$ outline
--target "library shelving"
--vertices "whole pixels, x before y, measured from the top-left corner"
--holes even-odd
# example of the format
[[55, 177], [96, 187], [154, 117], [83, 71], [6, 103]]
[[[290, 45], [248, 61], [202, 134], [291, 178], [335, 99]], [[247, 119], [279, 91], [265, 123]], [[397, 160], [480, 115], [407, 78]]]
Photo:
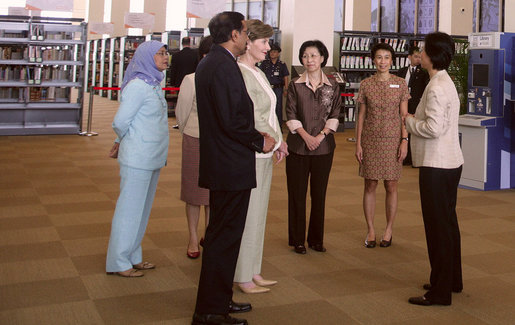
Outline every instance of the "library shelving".
[[0, 135], [59, 134], [78, 134], [81, 129], [81, 120], [83, 105], [86, 29], [87, 25], [82, 19], [17, 16], [0, 16]]

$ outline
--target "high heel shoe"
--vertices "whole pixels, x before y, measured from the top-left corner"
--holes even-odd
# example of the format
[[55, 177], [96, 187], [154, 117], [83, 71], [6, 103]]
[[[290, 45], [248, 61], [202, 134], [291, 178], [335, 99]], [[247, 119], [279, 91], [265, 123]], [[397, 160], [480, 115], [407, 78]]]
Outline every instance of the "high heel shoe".
[[382, 239], [381, 238], [380, 245], [378, 246], [383, 247], [387, 247], [391, 246], [393, 238], [393, 235], [389, 241]]
[[374, 240], [370, 241], [367, 239], [366, 238], [364, 243], [366, 248], [372, 248], [376, 247], [376, 240], [374, 237]]
[[257, 285], [262, 287], [271, 286], [277, 284], [278, 281], [272, 280], [260, 279], [262, 280], [254, 279], [253, 278], [253, 282]]
[[262, 287], [258, 285], [255, 286], [250, 288], [245, 287], [239, 284], [238, 285], [239, 289], [243, 292], [249, 294], [265, 293], [270, 291], [270, 289], [268, 288]]

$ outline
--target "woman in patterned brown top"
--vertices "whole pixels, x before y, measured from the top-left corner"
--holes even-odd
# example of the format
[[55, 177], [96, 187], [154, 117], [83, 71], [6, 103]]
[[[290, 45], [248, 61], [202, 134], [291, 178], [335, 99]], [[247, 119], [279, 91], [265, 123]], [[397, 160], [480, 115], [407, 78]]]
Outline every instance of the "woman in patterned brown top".
[[380, 247], [389, 247], [392, 242], [392, 230], [397, 208], [397, 183], [401, 175], [402, 163], [407, 154], [408, 134], [402, 122], [402, 117], [407, 116], [407, 104], [410, 97], [405, 80], [390, 73], [390, 68], [394, 59], [394, 50], [389, 44], [379, 43], [372, 48], [371, 55], [377, 70], [376, 74], [362, 81], [360, 87], [357, 102], [359, 103], [358, 120], [356, 128], [356, 151], [355, 155], [359, 163], [359, 173], [364, 179], [364, 186], [363, 207], [368, 229], [368, 233], [364, 243], [367, 248], [372, 248], [376, 246], [376, 237], [374, 226], [376, 191], [379, 180], [384, 180], [386, 195], [385, 205], [387, 224], [380, 243]]
[[325, 202], [326, 192], [335, 146], [335, 141], [332, 133], [336, 131], [339, 123], [338, 118], [341, 103], [339, 85], [333, 80], [329, 80], [322, 70], [328, 59], [328, 50], [322, 42], [316, 40], [304, 42], [299, 51], [299, 58], [306, 70], [300, 77], [291, 81], [288, 88], [286, 110], [288, 131], [287, 142], [290, 155], [286, 159], [286, 169], [288, 193], [289, 245], [294, 247], [296, 253], [305, 254], [306, 220], [306, 198], [308, 179], [310, 180], [311, 212], [307, 240], [309, 247], [316, 251], [323, 252], [327, 250], [323, 245]]

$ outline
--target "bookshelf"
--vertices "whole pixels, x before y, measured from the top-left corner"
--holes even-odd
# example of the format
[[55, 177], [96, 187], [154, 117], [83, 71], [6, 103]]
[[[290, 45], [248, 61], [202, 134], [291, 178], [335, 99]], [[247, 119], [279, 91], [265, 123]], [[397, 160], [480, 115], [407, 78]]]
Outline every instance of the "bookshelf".
[[51, 134], [75, 134], [80, 133], [83, 102], [86, 32], [86, 24], [80, 19], [16, 16], [0, 16], [0, 135]]

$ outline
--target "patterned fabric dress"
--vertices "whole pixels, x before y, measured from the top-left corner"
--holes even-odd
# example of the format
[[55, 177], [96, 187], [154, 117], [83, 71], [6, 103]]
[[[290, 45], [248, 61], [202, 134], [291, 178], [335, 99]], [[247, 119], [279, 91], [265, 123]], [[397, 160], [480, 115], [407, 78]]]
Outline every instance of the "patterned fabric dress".
[[376, 75], [362, 81], [360, 87], [357, 102], [366, 105], [366, 113], [363, 126], [361, 138], [361, 142], [363, 153], [363, 159], [360, 167], [359, 174], [366, 179], [379, 180], [397, 180], [401, 177], [402, 162], [398, 162], [397, 156], [401, 138], [400, 102], [407, 101], [410, 97], [406, 81], [402, 78], [393, 75], [386, 81], [380, 81]]

